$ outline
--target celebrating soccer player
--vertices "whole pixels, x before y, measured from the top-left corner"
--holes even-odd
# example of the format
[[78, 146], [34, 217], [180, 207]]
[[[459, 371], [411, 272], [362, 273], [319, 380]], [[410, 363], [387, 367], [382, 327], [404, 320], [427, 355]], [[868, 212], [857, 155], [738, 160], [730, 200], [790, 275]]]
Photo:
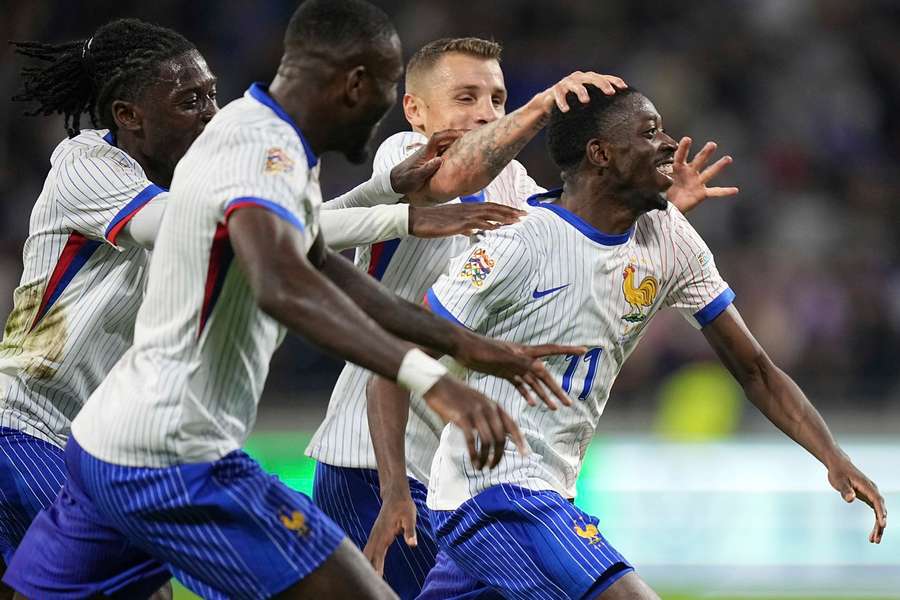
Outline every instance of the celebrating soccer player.
[[[498, 379], [469, 371], [464, 374], [467, 384], [499, 400], [520, 425], [532, 452], [524, 456], [507, 449], [498, 469], [480, 470], [467, 451], [467, 435], [452, 424], [444, 428], [431, 470], [428, 501], [440, 551], [420, 598], [443, 600], [494, 592], [513, 598], [658, 598], [603, 536], [599, 521], [573, 504], [577, 475], [616, 376], [654, 315], [665, 307], [674, 308], [702, 333], [745, 390], [747, 397], [777, 426], [827, 466], [829, 482], [848, 502], [858, 497], [874, 508], [875, 522], [869, 541], [879, 542], [886, 524], [885, 504], [876, 487], [840, 449], [822, 419], [794, 382], [775, 366], [747, 328], [733, 304], [734, 294], [717, 270], [711, 252], [680, 212], [661, 195], [678, 176], [696, 168], [686, 163], [690, 140], [677, 144], [664, 132], [662, 119], [649, 99], [631, 88], [610, 97], [592, 88], [588, 104], [571, 103], [569, 112], [554, 111], [547, 130], [550, 156], [562, 171], [563, 188], [531, 197], [532, 212], [520, 223], [489, 233], [461, 254], [426, 296], [432, 309], [453, 322], [483, 334], [521, 343], [554, 342], [588, 347], [586, 354], [550, 359], [547, 363], [573, 401], [571, 409], [550, 411], [520, 403]], [[369, 401], [384, 410], [372, 437], [381, 441], [393, 477], [402, 483], [402, 445], [383, 438], [389, 435], [401, 440], [395, 420], [405, 413], [405, 398], [375, 381]], [[390, 397], [401, 405], [391, 411], [383, 402]]]

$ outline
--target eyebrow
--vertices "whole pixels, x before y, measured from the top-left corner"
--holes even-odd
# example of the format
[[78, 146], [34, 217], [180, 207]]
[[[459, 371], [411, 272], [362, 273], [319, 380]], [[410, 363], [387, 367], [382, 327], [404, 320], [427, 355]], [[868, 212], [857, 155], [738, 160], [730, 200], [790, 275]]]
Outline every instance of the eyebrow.
[[[481, 86], [471, 84], [459, 86], [452, 88], [452, 92], [476, 92], [480, 90]], [[491, 91], [492, 95], [493, 94], [507, 95], [507, 91], [503, 88], [498, 87], [494, 87]]]

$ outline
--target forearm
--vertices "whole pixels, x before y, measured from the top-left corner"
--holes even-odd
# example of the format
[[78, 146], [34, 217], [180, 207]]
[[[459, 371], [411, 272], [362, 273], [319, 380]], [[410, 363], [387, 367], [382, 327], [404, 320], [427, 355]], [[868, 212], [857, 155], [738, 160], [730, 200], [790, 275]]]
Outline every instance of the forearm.
[[405, 204], [375, 206], [368, 208], [359, 207], [334, 210], [324, 210], [320, 212], [320, 225], [325, 241], [331, 249], [338, 251], [407, 236], [409, 227], [409, 206]]
[[435, 315], [422, 306], [408, 302], [389, 291], [375, 280], [353, 266], [348, 260], [333, 252], [329, 252], [320, 270], [335, 285], [346, 292], [361, 310], [377, 321], [381, 327], [403, 339], [436, 351], [442, 354], [454, 355], [466, 338], [471, 337], [471, 333]]
[[282, 277], [275, 293], [265, 293], [258, 296], [261, 309], [297, 334], [330, 353], [395, 381], [403, 358], [412, 346], [389, 334], [355, 304], [331, 281], [310, 266], [299, 273], [294, 272], [290, 278]]
[[790, 377], [765, 356], [756, 375], [743, 382], [744, 391], [750, 401], [777, 427], [808, 451], [826, 466], [843, 454], [824, 420], [799, 387]]
[[467, 133], [458, 140], [444, 153], [442, 166], [429, 182], [429, 198], [441, 201], [476, 192], [486, 187], [538, 132], [542, 129], [549, 119], [549, 113], [539, 101], [533, 99], [528, 104], [498, 120]]
[[391, 171], [387, 171], [380, 173], [376, 173], [367, 181], [357, 186], [348, 192], [321, 205], [324, 211], [358, 207], [370, 207], [382, 204], [393, 204], [399, 201], [402, 195], [394, 192], [390, 181]]
[[383, 499], [394, 494], [409, 494], [409, 486], [406, 471], [405, 448], [405, 431], [408, 419], [409, 393], [389, 380], [373, 375], [367, 386], [367, 413], [370, 432], [376, 459], [381, 495]]

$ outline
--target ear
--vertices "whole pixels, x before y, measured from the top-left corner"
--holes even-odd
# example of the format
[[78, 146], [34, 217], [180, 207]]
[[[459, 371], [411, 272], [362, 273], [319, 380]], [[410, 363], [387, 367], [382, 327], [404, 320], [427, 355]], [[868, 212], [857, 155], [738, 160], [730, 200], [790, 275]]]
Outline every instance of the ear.
[[607, 167], [611, 161], [612, 149], [609, 143], [593, 138], [587, 142], [586, 149], [586, 159], [589, 164], [599, 167]]
[[131, 131], [135, 132], [141, 130], [143, 125], [143, 111], [135, 104], [130, 102], [119, 100], [112, 102], [111, 109], [113, 118], [119, 130]]
[[420, 97], [406, 93], [402, 100], [403, 111], [406, 119], [413, 128], [421, 130], [425, 130], [424, 102]]
[[364, 88], [366, 84], [367, 71], [365, 66], [359, 65], [348, 71], [345, 78], [344, 91], [345, 96], [348, 106], [353, 107], [361, 102], [365, 92]]

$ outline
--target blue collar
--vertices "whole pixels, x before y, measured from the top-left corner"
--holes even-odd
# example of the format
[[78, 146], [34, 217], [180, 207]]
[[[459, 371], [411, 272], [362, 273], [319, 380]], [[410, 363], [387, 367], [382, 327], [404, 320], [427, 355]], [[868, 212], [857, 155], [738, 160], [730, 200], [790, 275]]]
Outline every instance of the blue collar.
[[115, 134], [111, 131], [108, 131], [108, 133], [102, 137], [103, 140], [112, 146], [117, 146], [117, 142]]
[[542, 200], [557, 199], [562, 196], [562, 188], [531, 196], [526, 202], [531, 206], [544, 208], [553, 212], [576, 228], [585, 236], [597, 243], [608, 246], [614, 246], [626, 243], [634, 232], [634, 226], [624, 233], [612, 235], [601, 232], [575, 214], [559, 205], [552, 202], [542, 202]]
[[267, 87], [263, 83], [257, 82], [251, 85], [248, 91], [251, 97], [269, 108], [281, 119], [290, 125], [296, 132], [303, 146], [306, 156], [309, 169], [315, 167], [318, 163], [318, 159], [299, 127], [277, 102], [268, 94]]

